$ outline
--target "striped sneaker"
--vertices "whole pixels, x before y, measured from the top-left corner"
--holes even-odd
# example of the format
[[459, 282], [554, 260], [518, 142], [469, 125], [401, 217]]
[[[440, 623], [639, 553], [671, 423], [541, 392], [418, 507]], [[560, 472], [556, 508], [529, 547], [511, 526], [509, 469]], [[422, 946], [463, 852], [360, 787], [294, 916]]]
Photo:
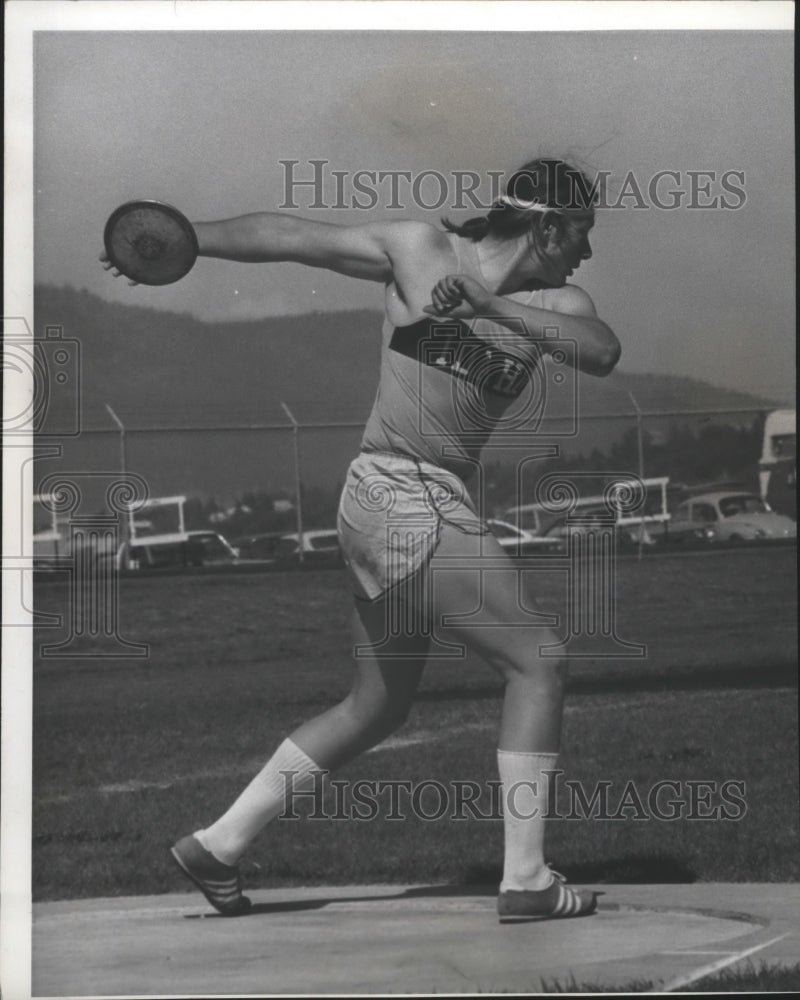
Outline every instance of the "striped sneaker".
[[172, 857], [180, 868], [199, 888], [214, 908], [224, 916], [236, 916], [246, 914], [251, 908], [250, 899], [242, 895], [240, 874], [238, 868], [223, 864], [204, 848], [192, 834], [181, 839], [170, 849]]
[[498, 899], [499, 922], [504, 923], [537, 919], [555, 919], [590, 915], [595, 912], [597, 905], [597, 894], [591, 890], [577, 891], [567, 886], [565, 876], [553, 871], [554, 881], [544, 890], [508, 890], [500, 893]]

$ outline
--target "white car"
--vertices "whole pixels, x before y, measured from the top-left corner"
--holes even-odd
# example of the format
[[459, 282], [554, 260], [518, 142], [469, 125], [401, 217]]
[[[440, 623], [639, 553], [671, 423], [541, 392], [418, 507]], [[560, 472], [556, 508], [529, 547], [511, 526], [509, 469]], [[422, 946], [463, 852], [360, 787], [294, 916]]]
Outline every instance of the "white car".
[[698, 538], [712, 543], [797, 538], [797, 523], [787, 516], [773, 512], [767, 503], [755, 494], [742, 492], [711, 492], [692, 497], [680, 505], [670, 521], [665, 540], [679, 542], [685, 539]]
[[[303, 563], [343, 565], [343, 559], [339, 542], [337, 530], [333, 529], [303, 531], [302, 536], [302, 547]], [[301, 550], [297, 533], [282, 535], [275, 548], [273, 554], [277, 564], [290, 565], [299, 564]]]

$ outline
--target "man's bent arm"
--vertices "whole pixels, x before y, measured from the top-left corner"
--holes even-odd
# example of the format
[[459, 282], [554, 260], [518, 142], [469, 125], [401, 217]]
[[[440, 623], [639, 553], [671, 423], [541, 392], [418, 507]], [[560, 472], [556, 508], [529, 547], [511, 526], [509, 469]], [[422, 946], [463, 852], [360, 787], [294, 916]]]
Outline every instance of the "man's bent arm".
[[530, 337], [544, 353], [550, 353], [558, 348], [558, 339], [552, 337], [553, 328], [557, 329], [559, 339], [574, 341], [578, 347], [577, 367], [586, 373], [598, 376], [608, 375], [615, 368], [621, 353], [621, 346], [616, 336], [608, 325], [598, 318], [591, 298], [578, 286], [567, 286], [552, 292], [554, 309], [544, 309], [522, 304], [510, 298], [493, 295], [484, 310], [485, 314], [501, 324], [508, 318], [510, 329], [514, 330], [521, 319]]

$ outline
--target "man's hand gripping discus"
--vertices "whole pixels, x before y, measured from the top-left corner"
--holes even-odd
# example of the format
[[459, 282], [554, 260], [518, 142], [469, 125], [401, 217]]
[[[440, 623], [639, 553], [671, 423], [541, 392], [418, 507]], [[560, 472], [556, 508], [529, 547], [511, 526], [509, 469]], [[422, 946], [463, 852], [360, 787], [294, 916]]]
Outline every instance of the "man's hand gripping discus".
[[191, 271], [199, 252], [197, 236], [189, 220], [176, 208], [155, 200], [129, 201], [116, 209], [108, 219], [104, 232], [105, 251], [101, 258], [108, 269], [115, 268], [115, 276], [124, 275], [133, 283], [164, 285], [178, 281]]

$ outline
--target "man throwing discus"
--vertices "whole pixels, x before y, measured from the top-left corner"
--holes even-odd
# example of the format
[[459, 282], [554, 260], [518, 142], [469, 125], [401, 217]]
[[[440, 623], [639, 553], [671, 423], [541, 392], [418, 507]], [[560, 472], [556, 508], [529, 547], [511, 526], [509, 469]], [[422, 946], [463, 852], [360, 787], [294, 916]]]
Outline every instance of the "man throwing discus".
[[[504, 864], [497, 909], [501, 922], [588, 915], [596, 909], [596, 893], [572, 889], [545, 862], [544, 833], [549, 773], [558, 765], [567, 663], [539, 652], [557, 639], [547, 628], [531, 626], [519, 606], [536, 607], [532, 593], [521, 602], [519, 571], [488, 531], [466, 488], [493, 427], [531, 385], [539, 367], [559, 345], [551, 330], [576, 344], [575, 367], [596, 377], [608, 374], [619, 360], [620, 344], [585, 292], [567, 280], [591, 254], [589, 235], [595, 219], [587, 178], [563, 160], [533, 160], [510, 177], [506, 193], [483, 215], [462, 225], [396, 221], [343, 226], [267, 212], [193, 225], [199, 255], [257, 265], [289, 261], [384, 285], [385, 309], [378, 393], [357, 455], [350, 465], [340, 503], [337, 526], [354, 594], [354, 683], [346, 698], [286, 736], [260, 771], [221, 817], [177, 841], [171, 850], [174, 860], [222, 915], [244, 915], [251, 905], [243, 894], [238, 862], [248, 845], [283, 809], [287, 790], [309, 787], [318, 771], [331, 772], [387, 738], [405, 722], [430, 651], [432, 631], [479, 654], [506, 682], [496, 759], [504, 800]], [[509, 796], [523, 785], [528, 791], [525, 810], [508, 808]], [[482, 587], [481, 562], [489, 556], [492, 563], [491, 586]], [[399, 518], [414, 530], [390, 531], [392, 519]], [[119, 276], [120, 269], [104, 254], [104, 266]], [[469, 613], [468, 627], [457, 622]]]

